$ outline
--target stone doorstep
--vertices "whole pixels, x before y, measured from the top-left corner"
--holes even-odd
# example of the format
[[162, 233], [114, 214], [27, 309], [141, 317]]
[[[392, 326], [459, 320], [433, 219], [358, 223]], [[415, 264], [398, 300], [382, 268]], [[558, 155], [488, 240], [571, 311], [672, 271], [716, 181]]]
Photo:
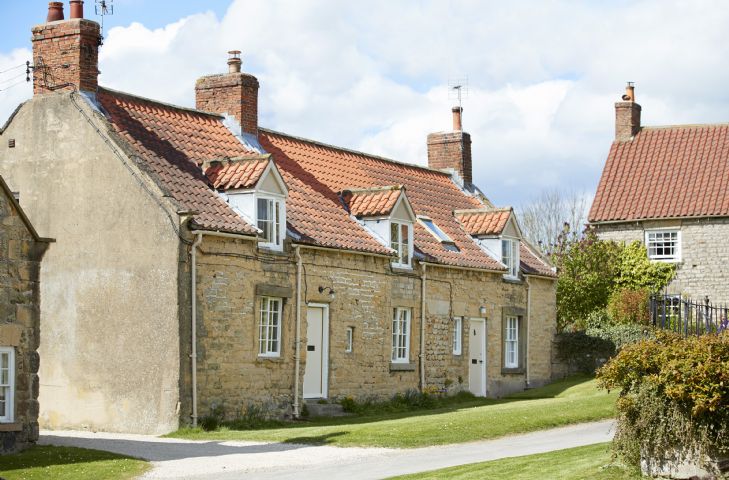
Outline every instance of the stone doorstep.
[[318, 403], [320, 399], [306, 399], [304, 402], [307, 408], [310, 417], [338, 417], [349, 416], [350, 413], [345, 412], [340, 404], [332, 403], [325, 403], [327, 404]]

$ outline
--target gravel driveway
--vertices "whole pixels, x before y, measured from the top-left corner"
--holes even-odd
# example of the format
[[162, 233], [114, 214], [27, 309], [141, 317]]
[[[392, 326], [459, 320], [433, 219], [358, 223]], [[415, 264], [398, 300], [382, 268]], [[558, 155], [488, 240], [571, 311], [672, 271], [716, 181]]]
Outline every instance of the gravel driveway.
[[245, 478], [287, 480], [345, 478], [353, 480], [379, 479], [394, 475], [413, 473], [458, 465], [519, 455], [525, 455], [609, 441], [612, 437], [613, 421], [601, 421], [471, 443], [413, 449], [355, 448], [233, 441], [194, 441], [141, 435], [63, 431], [42, 431], [39, 444], [82, 447], [109, 451], [150, 460], [155, 467], [142, 478], [149, 479], [231, 480]]

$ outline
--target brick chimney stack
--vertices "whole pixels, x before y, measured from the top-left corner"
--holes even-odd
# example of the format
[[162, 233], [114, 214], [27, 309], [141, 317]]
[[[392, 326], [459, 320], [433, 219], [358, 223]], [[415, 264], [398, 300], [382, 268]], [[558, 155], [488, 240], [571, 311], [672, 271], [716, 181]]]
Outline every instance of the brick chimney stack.
[[81, 90], [95, 92], [98, 87], [98, 50], [101, 38], [99, 23], [83, 18], [83, 1], [73, 0], [71, 4], [71, 19], [64, 19], [63, 2], [50, 2], [46, 23], [32, 27], [33, 61], [33, 77], [34, 95], [60, 90]]
[[635, 91], [633, 82], [628, 82], [626, 88], [626, 92], [622, 97], [622, 101], [615, 103], [615, 111], [616, 115], [615, 128], [615, 140], [621, 142], [629, 141], [641, 130], [641, 106], [635, 102]]
[[233, 115], [240, 124], [243, 132], [256, 136], [258, 132], [258, 116], [257, 111], [259, 83], [255, 76], [241, 72], [241, 64], [240, 51], [234, 50], [229, 52], [228, 67], [228, 73], [205, 76], [197, 80], [195, 88], [196, 98], [196, 109], [221, 114]]
[[428, 158], [428, 164], [430, 168], [441, 170], [453, 170], [461, 177], [466, 184], [472, 184], [472, 172], [471, 139], [470, 135], [462, 130], [462, 113], [463, 109], [460, 107], [452, 107], [453, 121], [453, 132], [441, 132], [429, 134], [427, 138]]

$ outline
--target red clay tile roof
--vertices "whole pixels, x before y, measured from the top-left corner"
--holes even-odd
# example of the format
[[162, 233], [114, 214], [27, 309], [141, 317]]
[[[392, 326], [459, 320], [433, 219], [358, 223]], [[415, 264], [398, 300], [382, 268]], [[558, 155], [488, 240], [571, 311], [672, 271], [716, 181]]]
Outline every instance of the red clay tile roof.
[[522, 241], [520, 244], [520, 268], [525, 274], [529, 274], [556, 278], [556, 274], [553, 268], [549, 265], [536, 254]]
[[613, 143], [588, 217], [590, 222], [623, 221], [658, 218], [729, 216], [729, 125], [688, 125], [680, 126], [643, 128], [631, 141]]
[[230, 208], [210, 186], [199, 165], [205, 160], [229, 157], [238, 157], [251, 154], [222, 123], [221, 117], [167, 105], [106, 89], [100, 88], [96, 98], [108, 114], [111, 124], [144, 162], [146, 169], [158, 182], [184, 209], [199, 212], [193, 219], [200, 228], [246, 234], [256, 234], [256, 229]]
[[[300, 139], [260, 128], [259, 140], [266, 151], [271, 154], [288, 188], [287, 225], [297, 242], [388, 255], [393, 251], [378, 241], [342, 207], [338, 193], [345, 189], [365, 190], [395, 184], [407, 190], [408, 199], [416, 214], [429, 217], [453, 240], [459, 251], [447, 248], [416, 221], [414, 233], [416, 251], [427, 261], [457, 266], [503, 271], [504, 267], [481, 249], [453, 215], [454, 211], [484, 208], [484, 203], [465, 193], [445, 173]], [[193, 221], [198, 228], [226, 231], [245, 234], [255, 234], [256, 229], [230, 208], [213, 189], [218, 188], [248, 188], [254, 184], [265, 166], [265, 160], [235, 161], [261, 155], [247, 149], [223, 123], [223, 117], [169, 105], [102, 88], [96, 96], [112, 125], [143, 162], [146, 170], [183, 208], [198, 212]], [[384, 212], [390, 210], [402, 190], [390, 190], [388, 194], [361, 195], [362, 212]], [[220, 165], [213, 163], [204, 176], [201, 166], [221, 159]], [[523, 265], [530, 269], [533, 261], [525, 254]]]
[[398, 185], [392, 187], [378, 188], [359, 190], [351, 189], [353, 195], [349, 205], [351, 214], [357, 217], [376, 216], [384, 216], [389, 215], [400, 197], [402, 190]]
[[[353, 230], [342, 224], [342, 214], [348, 218], [340, 203], [337, 193], [345, 189], [365, 189], [395, 184], [403, 185], [407, 192], [408, 199], [416, 214], [428, 216], [448, 235], [452, 238], [460, 251], [455, 252], [446, 248], [419, 224], [415, 224], [414, 236], [415, 246], [429, 261], [451, 265], [503, 271], [504, 267], [483, 251], [472, 239], [452, 214], [453, 210], [470, 209], [484, 207], [480, 201], [466, 194], [455, 185], [447, 174], [426, 168], [400, 163], [307, 140], [264, 129], [259, 129], [259, 140], [266, 151], [272, 154], [288, 186], [297, 180], [305, 201], [313, 193], [321, 195], [320, 202], [315, 205], [295, 198], [290, 187], [291, 205], [289, 209], [295, 216], [291, 221], [299, 232], [317, 242], [343, 247], [351, 242]], [[301, 222], [314, 216], [316, 221]], [[325, 211], [321, 208], [325, 205], [330, 207]]]
[[487, 210], [480, 209], [474, 210], [461, 210], [455, 212], [455, 216], [461, 223], [466, 231], [471, 235], [500, 235], [512, 213], [512, 208], [501, 208], [503, 209]]
[[271, 160], [267, 157], [257, 156], [250, 158], [246, 158], [225, 160], [221, 162], [213, 162], [210, 166], [205, 169], [205, 173], [214, 188], [219, 190], [238, 189], [249, 189], [255, 186]]

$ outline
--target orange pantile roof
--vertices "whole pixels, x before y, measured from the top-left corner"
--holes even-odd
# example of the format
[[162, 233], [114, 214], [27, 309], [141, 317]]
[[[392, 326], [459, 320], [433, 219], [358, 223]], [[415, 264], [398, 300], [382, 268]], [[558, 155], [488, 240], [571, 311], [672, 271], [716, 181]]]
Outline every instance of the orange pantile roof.
[[112, 125], [144, 163], [145, 168], [183, 209], [198, 212], [193, 219], [194, 223], [201, 228], [246, 234], [255, 234], [257, 230], [228, 206], [210, 186], [199, 165], [205, 160], [229, 157], [238, 157], [255, 153], [245, 149], [238, 139], [222, 124], [222, 118], [218, 116], [167, 105], [99, 87], [97, 100], [106, 112]]
[[[342, 207], [338, 193], [345, 189], [357, 191], [352, 205], [357, 214], [388, 214], [405, 189], [410, 204], [416, 214], [429, 217], [453, 241], [457, 249], [441, 243], [417, 221], [414, 228], [414, 241], [417, 255], [429, 262], [473, 268], [504, 271], [504, 266], [483, 251], [452, 213], [457, 210], [483, 209], [484, 205], [478, 198], [463, 191], [445, 173], [302, 139], [260, 128], [259, 140], [263, 149], [270, 154], [288, 187], [287, 226], [297, 242], [327, 247], [390, 255], [394, 252], [379, 241]], [[144, 164], [146, 170], [184, 209], [197, 212], [193, 220], [196, 228], [208, 229], [255, 235], [256, 229], [235, 212], [214, 189], [249, 188], [255, 185], [270, 159], [249, 148], [227, 128], [221, 116], [163, 104], [135, 96], [100, 88], [96, 97], [112, 125]], [[527, 268], [534, 262], [525, 260], [522, 267]], [[382, 185], [399, 185], [395, 188], [383, 189]]]
[[392, 187], [365, 189], [358, 190], [356, 189], [351, 189], [353, 195], [349, 205], [351, 214], [358, 217], [375, 216], [382, 216], [389, 215], [400, 197], [402, 190], [400, 186], [393, 186]]
[[[414, 240], [416, 249], [429, 261], [451, 265], [503, 271], [504, 267], [485, 253], [464, 230], [452, 214], [453, 210], [479, 208], [484, 206], [478, 199], [466, 194], [454, 184], [449, 175], [427, 168], [400, 163], [359, 152], [355, 152], [291, 136], [265, 129], [259, 129], [259, 140], [266, 151], [272, 154], [288, 185], [296, 178], [309, 194], [321, 194], [335, 210], [327, 210], [326, 214], [320, 209], [321, 205], [314, 205], [291, 198], [289, 212], [293, 211], [297, 217], [291, 221], [297, 230], [307, 237], [345, 248], [354, 232], [343, 223], [342, 216], [349, 218], [340, 203], [337, 193], [345, 189], [367, 189], [394, 184], [401, 185], [406, 189], [409, 202], [416, 214], [430, 217], [455, 243], [459, 251], [449, 249], [431, 235], [420, 223], [415, 223]], [[302, 220], [315, 216], [317, 221], [302, 225]]]
[[238, 189], [249, 189], [255, 186], [271, 160], [267, 157], [261, 156], [254, 156], [256, 157], [225, 160], [218, 162], [213, 162], [205, 169], [205, 173], [214, 188], [219, 190]]
[[512, 213], [512, 208], [504, 208], [502, 209], [486, 210], [482, 209], [474, 210], [463, 210], [455, 211], [455, 216], [461, 223], [466, 231], [471, 235], [500, 235]]
[[647, 127], [640, 130], [631, 141], [617, 142], [612, 144], [588, 218], [590, 222], [627, 221], [644, 219], [719, 216], [729, 216], [729, 125], [694, 125], [663, 127]]

